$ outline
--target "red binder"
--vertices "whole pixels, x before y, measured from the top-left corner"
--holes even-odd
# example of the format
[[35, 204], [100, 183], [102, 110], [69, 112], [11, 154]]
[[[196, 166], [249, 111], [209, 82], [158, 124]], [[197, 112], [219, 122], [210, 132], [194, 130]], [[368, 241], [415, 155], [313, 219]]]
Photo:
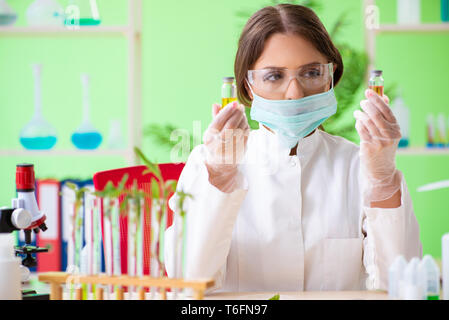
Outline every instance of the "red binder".
[[[147, 169], [146, 165], [130, 167], [98, 172], [93, 177], [94, 185], [96, 190], [102, 190], [110, 180], [116, 187], [126, 173], [128, 178], [124, 188], [132, 188], [135, 180], [139, 189], [150, 193], [150, 185], [153, 174], [143, 174]], [[128, 244], [127, 235], [128, 231], [127, 218], [122, 216], [119, 218], [120, 224], [120, 250], [121, 270], [122, 274], [126, 274], [128, 269], [127, 266], [128, 258], [127, 260]], [[144, 252], [143, 261], [143, 272], [146, 276], [150, 274], [150, 259], [149, 255], [150, 249], [150, 238], [151, 222], [147, 215], [150, 212], [145, 212], [144, 220], [143, 245]], [[184, 167], [184, 163], [175, 164], [171, 163], [159, 164], [160, 171], [164, 180], [178, 180], [181, 173]], [[173, 218], [173, 213], [168, 207], [167, 222], [167, 228], [172, 224]], [[151, 199], [146, 199], [150, 211], [151, 209]], [[101, 202], [101, 212], [103, 215], [103, 205]], [[120, 203], [123, 200], [119, 199]], [[104, 227], [102, 222], [102, 229]]]
[[36, 190], [37, 196], [37, 200], [40, 211], [44, 212], [47, 218], [45, 222], [48, 229], [44, 232], [40, 232], [37, 234], [36, 241], [37, 246], [50, 248], [48, 252], [37, 255], [37, 272], [61, 271], [61, 237], [60, 214], [60, 198], [59, 193], [60, 189], [60, 185], [59, 181], [52, 179], [46, 179], [44, 180], [37, 180], [37, 186]]

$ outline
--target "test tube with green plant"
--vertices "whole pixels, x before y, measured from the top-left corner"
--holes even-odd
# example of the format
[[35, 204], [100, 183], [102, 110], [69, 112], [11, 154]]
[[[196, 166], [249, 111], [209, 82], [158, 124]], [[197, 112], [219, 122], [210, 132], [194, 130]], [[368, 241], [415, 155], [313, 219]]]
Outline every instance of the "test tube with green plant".
[[[143, 275], [141, 264], [142, 264], [142, 255], [143, 251], [142, 238], [142, 225], [143, 221], [142, 216], [145, 211], [145, 198], [147, 195], [145, 192], [138, 189], [136, 180], [134, 180], [132, 188], [130, 188], [124, 191], [125, 195], [122, 203], [121, 210], [128, 219], [128, 274], [132, 276], [138, 275], [141, 276]], [[130, 288], [130, 292], [134, 292], [134, 288]], [[136, 288], [140, 290], [142, 288]]]
[[[84, 197], [86, 192], [89, 192], [89, 189], [84, 187], [80, 188], [75, 184], [71, 182], [67, 182], [66, 186], [74, 192], [75, 196], [73, 206], [73, 212], [71, 224], [72, 224], [72, 235], [71, 233], [72, 242], [74, 245], [74, 267], [73, 272], [80, 272], [81, 268], [81, 257], [83, 234], [83, 211]], [[70, 299], [73, 299], [74, 285], [70, 283]]]
[[[177, 180], [164, 180], [161, 173], [158, 165], [150, 161], [137, 146], [134, 150], [136, 154], [143, 162], [147, 167], [143, 174], [151, 173], [153, 176], [151, 180], [152, 215], [151, 222], [151, 252], [150, 256], [155, 258], [157, 262], [157, 272], [153, 275], [163, 276], [165, 272], [164, 257], [164, 249], [166, 222], [168, 208], [167, 204], [170, 196], [175, 193], [177, 201], [177, 210], [181, 218], [180, 231], [174, 230], [175, 239], [174, 248], [174, 263], [175, 277], [177, 277], [178, 263], [178, 253], [179, 247], [178, 243], [181, 242], [181, 269], [185, 270], [185, 239], [186, 213], [184, 209], [184, 200], [193, 197], [189, 194], [177, 189]], [[176, 222], [173, 227], [176, 228], [179, 226]], [[175, 222], [177, 216], [173, 216], [173, 221]]]
[[[105, 247], [105, 258], [107, 266], [113, 265], [113, 272], [116, 276], [121, 274], [120, 257], [120, 239], [119, 222], [120, 208], [118, 198], [124, 194], [125, 190], [125, 185], [128, 178], [126, 173], [116, 188], [110, 180], [106, 185], [102, 191], [97, 191], [94, 193], [97, 197], [101, 197], [103, 200], [104, 213]], [[109, 266], [106, 269], [108, 275], [112, 275]], [[108, 286], [107, 294], [110, 295], [111, 286]], [[116, 291], [120, 286], [115, 286], [113, 291]], [[113, 261], [111, 261], [111, 255], [113, 255]]]

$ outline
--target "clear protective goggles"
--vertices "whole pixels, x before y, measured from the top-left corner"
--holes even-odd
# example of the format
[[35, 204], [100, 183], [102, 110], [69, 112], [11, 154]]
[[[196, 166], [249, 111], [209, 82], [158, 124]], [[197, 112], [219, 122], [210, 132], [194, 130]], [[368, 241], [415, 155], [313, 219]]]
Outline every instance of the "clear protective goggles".
[[298, 69], [276, 68], [268, 68], [256, 70], [249, 70], [247, 76], [250, 84], [257, 92], [266, 97], [285, 93], [292, 79], [296, 79], [304, 92], [304, 96], [308, 96], [325, 92], [333, 88], [333, 63], [329, 63], [327, 64], [310, 64], [302, 66]]

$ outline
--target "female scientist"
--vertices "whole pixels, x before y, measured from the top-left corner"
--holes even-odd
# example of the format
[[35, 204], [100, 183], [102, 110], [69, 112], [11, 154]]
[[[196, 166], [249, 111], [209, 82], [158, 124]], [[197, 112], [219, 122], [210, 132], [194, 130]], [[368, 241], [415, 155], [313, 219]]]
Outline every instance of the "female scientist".
[[[260, 129], [250, 132], [243, 105], [232, 103], [221, 109], [218, 104], [212, 107], [213, 120], [203, 136], [204, 143], [193, 150], [180, 177], [178, 188], [194, 196], [185, 203], [187, 211], [187, 245], [184, 277], [188, 279], [213, 278], [219, 291], [278, 291], [386, 289], [388, 284], [388, 268], [398, 254], [408, 259], [422, 256], [418, 225], [403, 175], [395, 166], [395, 155], [400, 135], [400, 128], [388, 105], [388, 99], [368, 90], [360, 104], [362, 110], [355, 111], [356, 129], [360, 136], [360, 147], [340, 137], [331, 135], [320, 129], [320, 125], [337, 111], [334, 89], [343, 75], [343, 60], [320, 20], [312, 10], [299, 5], [283, 4], [258, 10], [248, 21], [241, 35], [235, 61], [235, 73], [239, 101], [251, 108], [251, 117], [260, 123]], [[173, 226], [166, 231], [166, 266], [169, 277], [179, 275], [180, 263], [175, 264], [170, 252], [174, 251]], [[176, 211], [176, 198], [172, 197], [169, 202], [171, 209]]]

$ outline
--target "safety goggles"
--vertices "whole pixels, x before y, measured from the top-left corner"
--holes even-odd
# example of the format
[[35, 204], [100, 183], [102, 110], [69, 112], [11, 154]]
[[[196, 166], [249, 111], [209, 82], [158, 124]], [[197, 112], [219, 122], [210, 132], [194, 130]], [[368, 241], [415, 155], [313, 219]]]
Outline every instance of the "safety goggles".
[[256, 70], [249, 70], [247, 74], [248, 81], [256, 92], [265, 97], [273, 96], [285, 93], [292, 79], [296, 79], [304, 92], [305, 96], [321, 93], [326, 91], [333, 87], [333, 63], [326, 64], [311, 64], [305, 65], [297, 69], [277, 68], [268, 68]]

